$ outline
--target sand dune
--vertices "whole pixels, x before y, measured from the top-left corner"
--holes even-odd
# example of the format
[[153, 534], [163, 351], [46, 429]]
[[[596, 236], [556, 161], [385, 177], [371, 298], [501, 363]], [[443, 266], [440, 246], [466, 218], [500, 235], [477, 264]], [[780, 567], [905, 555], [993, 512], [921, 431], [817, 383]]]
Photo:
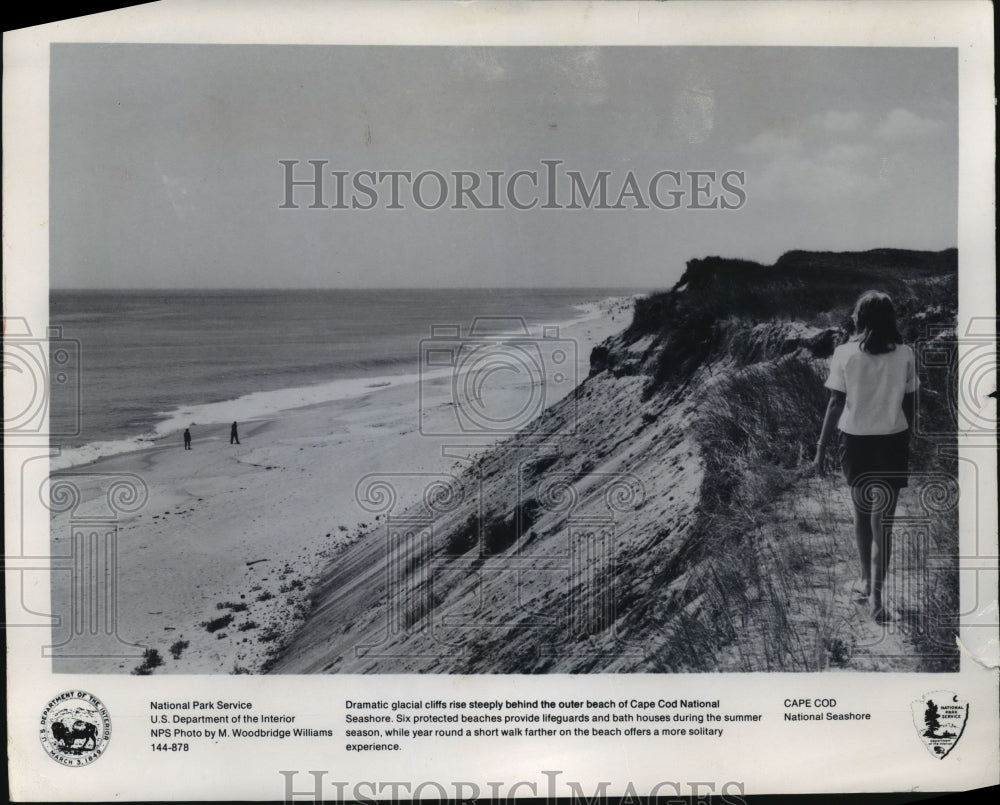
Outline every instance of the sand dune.
[[[896, 552], [887, 583], [895, 620], [882, 626], [852, 596], [850, 583], [858, 577], [848, 490], [837, 472], [814, 479], [803, 473], [825, 406], [826, 359], [845, 334], [838, 326], [861, 290], [873, 285], [891, 288], [913, 313], [907, 331], [927, 321], [953, 322], [955, 253], [875, 252], [851, 254], [789, 253], [771, 267], [714, 258], [692, 261], [675, 290], [639, 300], [631, 325], [593, 351], [590, 377], [529, 427], [483, 454], [457, 457], [452, 474], [427, 477], [423, 500], [392, 502], [385, 491], [393, 479], [370, 478], [370, 508], [382, 517], [366, 539], [337, 553], [319, 576], [309, 616], [266, 667], [278, 673], [531, 673], [873, 670], [949, 670], [958, 663], [953, 638], [935, 608], [954, 606], [957, 582], [944, 557], [955, 555], [955, 471], [933, 443], [915, 439], [912, 488], [901, 497]], [[925, 414], [947, 428], [940, 377], [927, 376]]]
[[[229, 423], [192, 425], [193, 450], [183, 451], [179, 431], [146, 448], [59, 472], [80, 490], [80, 504], [52, 517], [52, 554], [71, 555], [71, 533], [88, 514], [105, 515], [104, 492], [117, 473], [139, 476], [148, 490], [148, 501], [137, 511], [117, 514], [117, 571], [108, 585], [102, 576], [88, 582], [99, 599], [113, 594], [117, 598], [116, 639], [90, 634], [86, 625], [71, 638], [74, 589], [70, 571], [52, 573], [52, 612], [65, 616], [53, 633], [56, 671], [128, 673], [143, 663], [143, 649], [155, 649], [163, 663], [153, 673], [210, 673], [255, 672], [305, 617], [309, 592], [329, 557], [353, 542], [370, 546], [370, 566], [379, 567], [375, 516], [357, 505], [354, 489], [363, 475], [391, 472], [401, 502], [419, 494], [423, 473], [449, 473], [455, 461], [441, 454], [442, 439], [425, 437], [419, 430], [417, 383], [410, 382], [372, 388], [363, 396], [291, 409], [274, 416], [240, 423], [241, 445], [229, 445]], [[561, 336], [577, 341], [578, 372], [585, 377], [591, 347], [627, 324], [627, 303], [614, 303], [583, 318]], [[424, 387], [424, 407], [448, 407], [452, 390], [444, 378]], [[506, 388], [493, 384], [492, 393], [524, 395], [523, 378], [512, 377]], [[566, 392], [549, 387], [547, 403]], [[478, 439], [480, 451], [497, 438]]]

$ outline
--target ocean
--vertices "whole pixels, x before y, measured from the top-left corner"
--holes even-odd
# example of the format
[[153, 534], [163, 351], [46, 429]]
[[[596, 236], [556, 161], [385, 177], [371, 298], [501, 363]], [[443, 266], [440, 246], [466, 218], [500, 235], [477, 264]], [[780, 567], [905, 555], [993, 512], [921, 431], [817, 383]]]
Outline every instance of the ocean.
[[[504, 289], [169, 291], [51, 291], [50, 326], [59, 327], [75, 365], [70, 367], [68, 383], [51, 383], [50, 426], [52, 444], [63, 449], [51, 465], [58, 469], [129, 450], [193, 423], [212, 423], [262, 416], [290, 407], [365, 394], [394, 379], [416, 377], [421, 370], [420, 340], [430, 337], [432, 325], [459, 325], [461, 338], [467, 337], [473, 317], [490, 317], [490, 330], [515, 332], [522, 318], [533, 336], [539, 335], [543, 326], [563, 324], [596, 312], [595, 304], [604, 298], [642, 293], [645, 289]], [[67, 367], [51, 366], [52, 377]]]

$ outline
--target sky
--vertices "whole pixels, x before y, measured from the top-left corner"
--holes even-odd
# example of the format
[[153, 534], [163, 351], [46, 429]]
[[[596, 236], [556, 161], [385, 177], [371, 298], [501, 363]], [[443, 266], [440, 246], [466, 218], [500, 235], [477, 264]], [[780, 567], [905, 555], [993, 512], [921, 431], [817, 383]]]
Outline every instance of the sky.
[[[718, 255], [771, 262], [790, 249], [849, 251], [885, 247], [939, 250], [957, 245], [957, 55], [955, 49], [903, 48], [671, 47], [525, 48], [100, 44], [54, 44], [50, 55], [50, 284], [56, 288], [657, 287], [673, 284], [690, 258]], [[454, 191], [440, 210], [421, 209], [404, 187], [400, 209], [388, 209], [388, 184], [378, 184], [379, 202], [373, 209], [309, 209], [310, 188], [294, 190], [299, 209], [285, 209], [284, 168], [279, 160], [296, 160], [304, 178], [308, 160], [324, 160], [326, 171], [389, 171], [473, 172], [486, 183], [488, 171], [545, 170], [540, 160], [562, 160], [559, 171], [576, 170], [589, 184], [605, 170], [613, 202], [631, 170], [644, 196], [655, 174], [740, 171], [744, 196], [735, 209], [688, 209], [690, 190], [678, 209], [637, 208], [630, 198], [621, 209], [450, 209]], [[435, 182], [426, 183], [426, 196], [437, 196]]]

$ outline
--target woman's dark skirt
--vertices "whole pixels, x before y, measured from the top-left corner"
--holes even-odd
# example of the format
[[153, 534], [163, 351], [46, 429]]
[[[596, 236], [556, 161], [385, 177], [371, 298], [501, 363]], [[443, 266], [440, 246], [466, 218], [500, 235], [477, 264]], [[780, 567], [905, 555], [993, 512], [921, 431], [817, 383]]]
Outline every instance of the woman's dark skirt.
[[897, 490], [908, 485], [909, 445], [910, 435], [908, 429], [898, 433], [886, 435], [871, 435], [865, 436], [842, 433], [842, 467], [846, 480], [851, 487], [873, 484], [888, 485]]

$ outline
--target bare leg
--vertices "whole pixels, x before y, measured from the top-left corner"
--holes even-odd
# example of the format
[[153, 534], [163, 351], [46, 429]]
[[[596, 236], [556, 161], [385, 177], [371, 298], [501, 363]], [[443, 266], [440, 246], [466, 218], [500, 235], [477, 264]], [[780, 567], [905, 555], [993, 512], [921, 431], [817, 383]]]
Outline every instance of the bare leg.
[[872, 586], [871, 570], [872, 556], [872, 520], [869, 512], [860, 507], [856, 496], [852, 493], [852, 498], [854, 502], [854, 529], [861, 570], [861, 575], [858, 593], [861, 600], [867, 600]]
[[871, 527], [873, 547], [872, 554], [872, 562], [874, 569], [872, 589], [872, 614], [877, 621], [884, 622], [890, 619], [888, 611], [884, 608], [883, 597], [884, 583], [888, 570], [891, 551], [893, 519], [898, 499], [898, 489], [891, 488], [885, 506], [874, 508], [871, 514]]

